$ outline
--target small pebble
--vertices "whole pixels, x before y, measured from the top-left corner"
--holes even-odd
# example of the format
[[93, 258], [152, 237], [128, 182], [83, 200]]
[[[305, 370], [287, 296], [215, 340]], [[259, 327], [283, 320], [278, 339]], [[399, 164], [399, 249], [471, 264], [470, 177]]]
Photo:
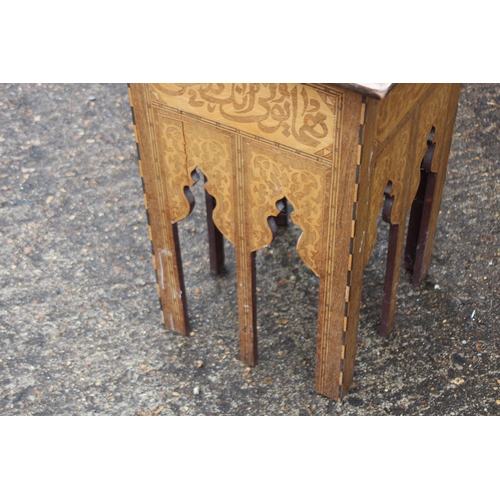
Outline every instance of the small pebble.
[[197, 396], [198, 394], [199, 396], [200, 390], [199, 386], [195, 386], [193, 389], [193, 395]]

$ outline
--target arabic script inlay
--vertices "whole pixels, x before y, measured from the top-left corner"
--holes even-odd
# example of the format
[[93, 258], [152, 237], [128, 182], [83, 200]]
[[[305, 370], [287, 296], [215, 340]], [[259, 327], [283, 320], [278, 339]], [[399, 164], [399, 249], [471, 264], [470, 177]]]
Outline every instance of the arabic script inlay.
[[311, 154], [331, 159], [333, 154], [333, 146], [338, 102], [337, 97], [300, 84], [153, 84], [150, 86], [153, 97], [169, 106], [189, 112], [292, 147], [296, 147], [300, 144], [302, 150]]

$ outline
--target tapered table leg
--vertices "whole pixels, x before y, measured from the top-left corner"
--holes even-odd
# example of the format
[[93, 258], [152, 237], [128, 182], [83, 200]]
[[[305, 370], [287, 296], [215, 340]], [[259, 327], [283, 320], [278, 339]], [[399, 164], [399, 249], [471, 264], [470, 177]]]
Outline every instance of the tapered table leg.
[[392, 330], [394, 324], [394, 320], [396, 308], [397, 294], [399, 283], [401, 264], [404, 245], [404, 226], [398, 225], [391, 225], [389, 233], [389, 242], [384, 290], [382, 305], [382, 311], [380, 323], [380, 328], [379, 332], [382, 337], [387, 337]]
[[[177, 225], [173, 220], [171, 197], [174, 193], [168, 183], [169, 175], [177, 171], [185, 172], [184, 163], [181, 156], [177, 156], [177, 162], [160, 158], [155, 130], [149, 125], [155, 121], [145, 85], [135, 84], [129, 87], [129, 91], [133, 110], [135, 130], [138, 147], [140, 170], [144, 189], [147, 214], [159, 295], [165, 326], [169, 329], [185, 335], [189, 335], [189, 325], [183, 272]], [[185, 211], [187, 216], [194, 203], [189, 191], [184, 191], [180, 188], [181, 196], [186, 196]], [[161, 161], [166, 161], [162, 166]]]
[[251, 366], [255, 366], [258, 361], [257, 343], [256, 306], [256, 275], [255, 258], [256, 252], [249, 253], [242, 249], [237, 249], [237, 279], [238, 301], [238, 311], [240, 334], [240, 360]]
[[[387, 337], [393, 328], [396, 308], [397, 294], [399, 283], [402, 260], [403, 255], [405, 228], [404, 224], [392, 224], [390, 225], [384, 291], [382, 302], [382, 309], [379, 332], [381, 336]], [[388, 195], [391, 190], [390, 184], [385, 191], [386, 197], [382, 214], [385, 222], [390, 223], [391, 212], [393, 207], [394, 198]], [[407, 217], [402, 217], [403, 221]]]
[[422, 209], [422, 213], [415, 252], [412, 281], [416, 285], [420, 285], [425, 278], [429, 270], [434, 242], [435, 232], [437, 225], [437, 217], [441, 200], [441, 196], [436, 196], [437, 174], [431, 172], [427, 174], [426, 187]]

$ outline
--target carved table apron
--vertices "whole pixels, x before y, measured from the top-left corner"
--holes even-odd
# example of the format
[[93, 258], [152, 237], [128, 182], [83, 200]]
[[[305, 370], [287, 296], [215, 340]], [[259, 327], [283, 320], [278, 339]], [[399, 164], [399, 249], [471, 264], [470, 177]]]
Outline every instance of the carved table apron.
[[295, 209], [290, 218], [303, 232], [296, 247], [303, 261], [320, 279], [316, 365], [316, 391], [337, 400], [344, 395], [352, 382], [363, 273], [376, 239], [376, 220], [383, 207], [383, 218], [391, 224], [380, 334], [388, 336], [393, 324], [407, 213], [411, 209], [404, 265], [413, 271], [413, 282], [420, 284], [429, 268], [460, 88], [459, 84], [399, 84], [379, 96], [360, 86], [320, 84], [130, 84], [130, 93], [159, 293], [166, 328], [188, 335], [187, 307], [176, 223], [188, 216], [194, 203], [189, 187], [197, 181], [195, 169], [199, 168], [206, 178], [205, 190], [217, 201], [212, 216], [216, 227], [236, 248], [241, 360], [252, 366], [257, 362], [255, 279], [255, 252], [273, 241], [272, 221], [280, 212], [280, 200], [288, 199]]

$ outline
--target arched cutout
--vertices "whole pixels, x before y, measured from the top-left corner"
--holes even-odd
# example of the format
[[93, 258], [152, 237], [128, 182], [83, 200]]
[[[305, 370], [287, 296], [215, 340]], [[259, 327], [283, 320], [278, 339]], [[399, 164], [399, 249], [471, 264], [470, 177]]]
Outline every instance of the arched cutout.
[[276, 207], [280, 210], [280, 212], [275, 218], [276, 224], [279, 226], [287, 226], [288, 224], [288, 213], [289, 213], [287, 205], [287, 198], [283, 198], [276, 203]]
[[272, 237], [271, 244], [277, 236], [278, 230], [278, 226], [287, 226], [287, 202], [286, 198], [281, 198], [283, 199], [278, 200], [275, 205], [279, 213], [277, 216], [268, 216], [267, 221], [272, 233]]
[[[277, 226], [277, 234], [272, 244], [257, 251], [256, 263], [257, 275], [257, 295], [259, 335], [259, 349], [264, 359], [289, 360], [296, 364], [297, 369], [310, 371], [310, 375], [314, 376], [316, 334], [318, 327], [318, 316], [319, 278], [306, 264], [297, 250], [297, 244], [303, 233], [303, 229], [293, 222], [293, 217], [289, 217], [287, 227]], [[287, 199], [287, 216], [293, 214], [295, 207]]]

